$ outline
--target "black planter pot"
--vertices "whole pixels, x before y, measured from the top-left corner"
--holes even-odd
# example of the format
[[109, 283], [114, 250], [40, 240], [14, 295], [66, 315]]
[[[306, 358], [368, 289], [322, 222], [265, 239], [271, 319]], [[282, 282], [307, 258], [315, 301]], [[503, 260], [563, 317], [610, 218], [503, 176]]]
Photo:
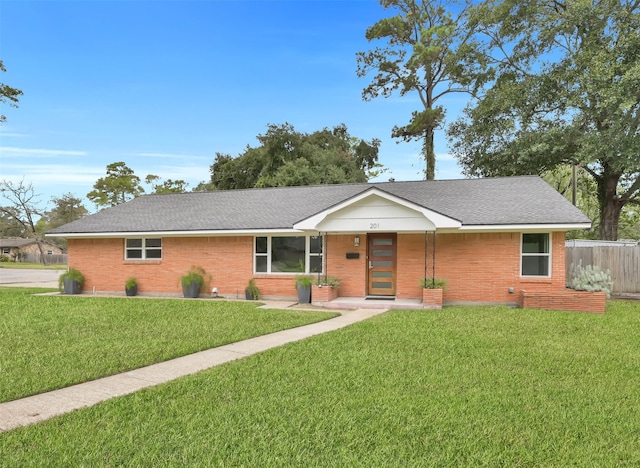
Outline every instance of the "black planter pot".
[[182, 285], [183, 293], [183, 297], [186, 298], [199, 298], [200, 284], [198, 281], [192, 281], [191, 283], [185, 286], [184, 284]]
[[138, 286], [136, 285], [133, 286], [129, 288], [125, 288], [126, 297], [127, 296], [136, 296], [138, 292]]
[[306, 286], [298, 285], [297, 287], [298, 297], [298, 301], [299, 303], [306, 304], [311, 303], [311, 287], [310, 285]]
[[82, 290], [82, 284], [77, 281], [76, 279], [72, 278], [68, 278], [64, 277], [63, 280], [63, 290], [64, 294], [70, 294], [68, 295], [76, 294], [80, 294]]

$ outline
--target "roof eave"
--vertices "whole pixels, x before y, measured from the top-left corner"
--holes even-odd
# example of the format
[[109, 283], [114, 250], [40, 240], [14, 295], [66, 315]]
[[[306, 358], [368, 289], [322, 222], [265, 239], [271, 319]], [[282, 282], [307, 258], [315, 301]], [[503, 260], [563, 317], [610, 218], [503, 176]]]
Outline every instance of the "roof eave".
[[252, 229], [230, 230], [207, 230], [185, 231], [122, 231], [100, 232], [51, 233], [46, 233], [45, 237], [84, 238], [112, 238], [135, 237], [192, 237], [223, 236], [262, 235], [279, 234], [300, 234], [304, 232], [298, 229], [282, 228], [272, 228], [270, 229]]

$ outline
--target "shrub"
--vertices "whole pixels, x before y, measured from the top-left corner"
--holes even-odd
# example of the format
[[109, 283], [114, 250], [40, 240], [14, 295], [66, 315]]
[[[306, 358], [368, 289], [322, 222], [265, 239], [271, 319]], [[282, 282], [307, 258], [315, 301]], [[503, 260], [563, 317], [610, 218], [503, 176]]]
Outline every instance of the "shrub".
[[296, 288], [301, 287], [307, 287], [311, 286], [313, 282], [313, 278], [311, 276], [307, 275], [297, 275], [295, 278], [295, 282]]
[[248, 284], [246, 288], [245, 289], [246, 296], [254, 300], [258, 300], [260, 297], [260, 292], [258, 287], [255, 283], [255, 279], [250, 279]]
[[208, 283], [211, 279], [211, 278], [202, 267], [192, 266], [190, 270], [186, 274], [181, 277], [181, 283], [184, 287], [188, 287], [192, 282], [197, 282], [201, 288], [205, 282], [205, 278]]
[[63, 286], [64, 279], [72, 279], [76, 281], [80, 286], [84, 285], [85, 279], [82, 273], [78, 270], [74, 268], [69, 268], [67, 272], [63, 273], [59, 278], [59, 289], [62, 290]]
[[446, 280], [439, 278], [432, 278], [426, 277], [424, 278], [420, 278], [419, 283], [420, 281], [420, 287], [424, 289], [446, 289]]
[[610, 296], [613, 286], [613, 282], [609, 270], [603, 271], [597, 266], [587, 265], [585, 268], [580, 261], [577, 266], [571, 268], [572, 272], [570, 286], [572, 289], [584, 291], [589, 291], [593, 292], [598, 291], [605, 291], [607, 299]]
[[131, 277], [127, 279], [125, 283], [125, 287], [126, 289], [130, 289], [138, 285], [137, 279], [135, 277]]
[[11, 258], [5, 255], [0, 255], [0, 262], [10, 262], [11, 260]]
[[325, 276], [313, 277], [313, 284], [320, 286], [327, 286], [333, 289], [335, 289], [339, 287], [341, 280], [340, 278], [326, 275]]

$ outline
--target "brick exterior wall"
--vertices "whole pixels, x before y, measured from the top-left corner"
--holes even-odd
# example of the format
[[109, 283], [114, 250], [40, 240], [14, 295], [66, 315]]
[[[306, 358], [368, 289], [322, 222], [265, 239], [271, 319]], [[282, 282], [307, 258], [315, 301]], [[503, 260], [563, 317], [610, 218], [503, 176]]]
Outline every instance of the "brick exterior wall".
[[[86, 279], [84, 291], [123, 292], [126, 279], [134, 275], [139, 281], [139, 293], [154, 293], [181, 294], [179, 278], [193, 266], [203, 267], [213, 278], [204, 293], [209, 293], [211, 287], [216, 286], [220, 295], [230, 297], [244, 297], [244, 288], [253, 277], [263, 297], [296, 298], [294, 275], [281, 274], [277, 275], [253, 274], [253, 236], [222, 236], [218, 237], [163, 237], [162, 260], [154, 261], [124, 260], [124, 239], [68, 239], [69, 265], [81, 271]], [[520, 278], [520, 232], [491, 233], [437, 234], [435, 241], [435, 276], [447, 280], [447, 286], [443, 293], [443, 303], [503, 303], [518, 304], [522, 289], [531, 292], [565, 289], [565, 261], [564, 232], [552, 233], [552, 270], [550, 278]], [[354, 246], [354, 235], [328, 235], [325, 247], [326, 274], [342, 279], [337, 296], [346, 297], [364, 297], [367, 292], [367, 235], [360, 234], [360, 246]], [[428, 252], [425, 256], [425, 234], [397, 234], [397, 279], [396, 296], [401, 299], [422, 299], [423, 291], [419, 284], [419, 278], [431, 275], [433, 264], [432, 250], [434, 246], [433, 233], [427, 239]], [[359, 258], [346, 259], [346, 253], [359, 253]]]
[[524, 308], [551, 310], [580, 311], [598, 313], [605, 313], [606, 305], [606, 292], [596, 292], [578, 291], [565, 289], [563, 290], [557, 290], [541, 292], [536, 292], [522, 291], [520, 302], [520, 306]]

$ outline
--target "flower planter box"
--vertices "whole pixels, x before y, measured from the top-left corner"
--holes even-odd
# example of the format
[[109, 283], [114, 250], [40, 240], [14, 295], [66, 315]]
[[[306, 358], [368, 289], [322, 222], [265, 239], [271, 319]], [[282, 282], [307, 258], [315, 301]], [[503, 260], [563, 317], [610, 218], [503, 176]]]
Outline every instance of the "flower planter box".
[[443, 300], [443, 289], [433, 289], [423, 288], [423, 308], [428, 309], [441, 309]]
[[605, 313], [606, 305], [606, 292], [596, 292], [580, 291], [568, 289], [562, 290], [538, 291], [521, 291], [520, 306], [524, 308], [551, 310], [575, 311], [597, 313]]
[[312, 285], [312, 297], [314, 303], [323, 302], [328, 302], [337, 298], [338, 296], [338, 288], [332, 288], [329, 286], [324, 285], [322, 286]]

